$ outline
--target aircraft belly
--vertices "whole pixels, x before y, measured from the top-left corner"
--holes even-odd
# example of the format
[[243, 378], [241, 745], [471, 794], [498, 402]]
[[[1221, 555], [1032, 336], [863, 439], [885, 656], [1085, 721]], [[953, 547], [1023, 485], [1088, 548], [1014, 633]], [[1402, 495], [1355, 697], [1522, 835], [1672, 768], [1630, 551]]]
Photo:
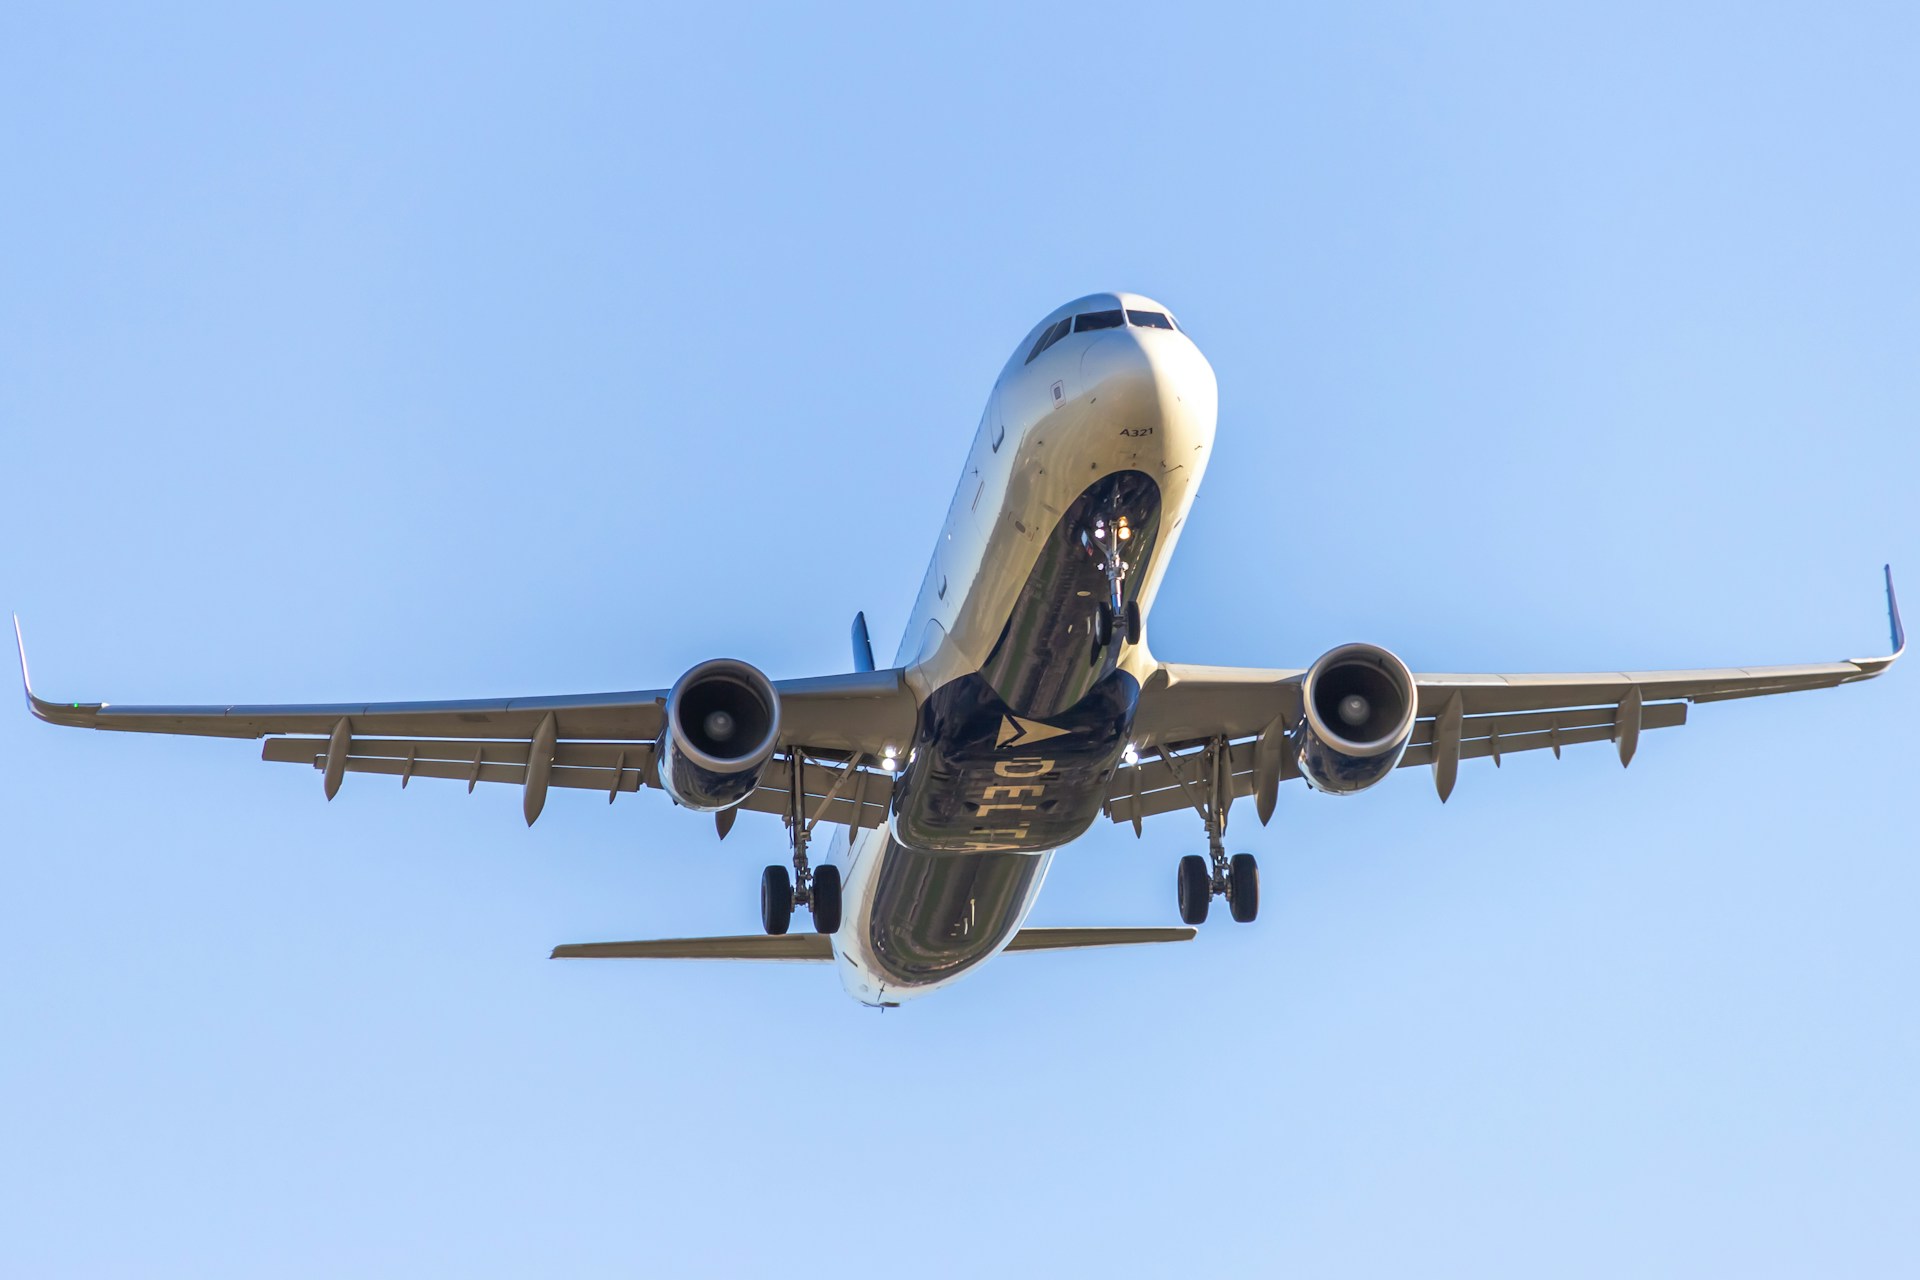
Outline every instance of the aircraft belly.
[[967, 855], [929, 854], [903, 848], [883, 830], [867, 836], [877, 844], [860, 858], [847, 915], [834, 942], [845, 986], [856, 998], [871, 1004], [893, 1003], [925, 993], [956, 978], [999, 952], [1016, 934], [1043, 881], [1052, 854], [1002, 853]]
[[[1109, 781], [1130, 739], [1143, 676], [1153, 665], [1145, 643], [1124, 640], [1128, 608], [1144, 619], [1210, 452], [1215, 417], [1211, 370], [1183, 338], [1128, 332], [1091, 343], [1078, 380], [1018, 373], [996, 385], [958, 495], [902, 640], [899, 659], [921, 704], [915, 737], [893, 786], [888, 827], [859, 832], [847, 852], [845, 914], [833, 945], [847, 992], [866, 1004], [885, 1005], [930, 992], [994, 956], [1014, 938], [1037, 896], [1055, 849], [1082, 835], [1099, 815]], [[1097, 613], [1112, 596], [1106, 565], [1120, 515], [1130, 531], [1112, 642], [1095, 643]]]
[[[944, 682], [922, 701], [913, 749], [894, 786], [890, 829], [903, 847], [929, 853], [1031, 852], [1058, 847], [1084, 833], [1098, 815], [1108, 781], [1125, 747], [1140, 693], [1137, 678], [1118, 664], [1125, 638], [1099, 644], [1093, 621], [1111, 595], [1104, 563], [1114, 553], [1114, 528], [1123, 516], [1131, 533], [1120, 554], [1138, 568], [1123, 579], [1117, 629], [1123, 633], [1125, 608], [1135, 604], [1159, 536], [1160, 490], [1152, 478], [1136, 470], [1105, 475], [1084, 489], [1055, 523], [980, 669]], [[1107, 531], [1103, 542], [1088, 536], [1097, 525]]]

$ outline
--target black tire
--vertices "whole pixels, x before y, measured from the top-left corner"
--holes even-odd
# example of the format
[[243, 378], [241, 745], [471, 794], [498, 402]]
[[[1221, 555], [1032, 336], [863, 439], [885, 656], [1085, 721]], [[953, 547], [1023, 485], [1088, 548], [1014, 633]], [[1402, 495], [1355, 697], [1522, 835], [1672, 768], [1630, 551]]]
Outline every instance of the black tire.
[[793, 908], [793, 892], [790, 874], [785, 866], [773, 865], [764, 869], [761, 887], [761, 907], [764, 931], [770, 935], [783, 935], [788, 932]]
[[1097, 647], [1104, 648], [1111, 644], [1114, 632], [1115, 617], [1111, 605], [1103, 600], [1098, 606], [1094, 619], [1094, 638]]
[[1141, 619], [1138, 601], [1129, 601], [1126, 606], [1125, 613], [1125, 632], [1126, 642], [1130, 645], [1138, 645], [1141, 637]]
[[1180, 916], [1187, 925], [1202, 925], [1207, 919], [1211, 897], [1211, 869], [1207, 859], [1197, 855], [1187, 855], [1179, 861], [1177, 873], [1177, 892]]
[[1259, 871], [1254, 855], [1242, 853], [1234, 855], [1230, 860], [1229, 887], [1230, 910], [1233, 920], [1242, 923], [1250, 923], [1257, 917], [1259, 906]]
[[835, 934], [840, 926], [842, 914], [842, 882], [839, 867], [827, 864], [814, 870], [811, 883], [811, 909], [814, 929], [818, 934]]

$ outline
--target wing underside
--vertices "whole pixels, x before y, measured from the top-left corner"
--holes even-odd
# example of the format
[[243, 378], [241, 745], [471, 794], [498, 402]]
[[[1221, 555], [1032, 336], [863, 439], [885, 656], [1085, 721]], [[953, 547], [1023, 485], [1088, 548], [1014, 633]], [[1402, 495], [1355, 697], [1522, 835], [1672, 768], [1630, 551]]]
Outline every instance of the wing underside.
[[[1689, 705], [1824, 688], [1870, 679], [1884, 672], [1904, 652], [1905, 638], [1889, 569], [1885, 580], [1891, 651], [1887, 656], [1828, 663], [1697, 670], [1546, 674], [1417, 674], [1418, 718], [1400, 767], [1431, 765], [1442, 800], [1451, 792], [1459, 761], [1490, 757], [1497, 766], [1506, 755], [1601, 742], [1614, 743], [1624, 764], [1632, 758], [1641, 732], [1685, 725]], [[1285, 741], [1300, 722], [1303, 669], [1264, 670], [1164, 665], [1143, 686], [1134, 763], [1117, 770], [1107, 794], [1106, 811], [1112, 821], [1139, 824], [1146, 816], [1204, 805], [1208, 751], [1222, 749], [1230, 801], [1300, 775]], [[1261, 760], [1271, 761], [1272, 779], [1260, 777]]]
[[[750, 812], [790, 813], [791, 766], [797, 756], [804, 764], [802, 785], [806, 791], [808, 820], [874, 829], [886, 822], [893, 776], [878, 767], [879, 756], [788, 747], [776, 752], [759, 785], [739, 807]], [[490, 739], [400, 739], [352, 737], [344, 761], [344, 771], [397, 777], [404, 788], [416, 776], [465, 782], [470, 793], [480, 782], [525, 786], [535, 746], [529, 741]], [[658, 786], [654, 743], [630, 741], [556, 741], [546, 785], [605, 793], [610, 804], [621, 794]], [[325, 774], [330, 740], [317, 737], [276, 737], [263, 743], [263, 760], [305, 764]]]
[[[232, 738], [263, 738], [263, 760], [307, 765], [321, 772], [329, 797], [347, 773], [396, 777], [404, 788], [416, 777], [466, 782], [469, 793], [481, 782], [524, 787], [528, 822], [539, 815], [548, 787], [600, 791], [612, 799], [659, 783], [654, 754], [664, 726], [665, 689], [565, 696], [423, 702], [252, 705], [146, 706], [51, 701], [32, 690], [17, 617], [15, 627], [28, 703], [34, 715], [49, 723], [105, 730]], [[873, 828], [885, 820], [893, 776], [879, 766], [886, 748], [911, 738], [916, 706], [900, 670], [894, 669], [775, 682], [781, 710], [782, 741], [759, 786], [740, 808], [791, 815], [794, 776], [807, 795], [806, 819]]]
[[[32, 714], [51, 723], [108, 730], [265, 739], [263, 759], [309, 765], [322, 773], [329, 796], [348, 772], [396, 777], [404, 787], [417, 777], [524, 787], [528, 821], [539, 815], [548, 786], [622, 794], [658, 784], [653, 751], [663, 729], [666, 689], [552, 697], [432, 702], [184, 706], [142, 706], [50, 701], [33, 693], [21, 642], [22, 676]], [[1835, 686], [1876, 677], [1903, 653], [1905, 640], [1889, 571], [1886, 584], [1892, 651], [1888, 656], [1831, 663], [1700, 670], [1561, 674], [1432, 674], [1416, 676], [1419, 715], [1401, 766], [1432, 765], [1442, 798], [1451, 791], [1458, 762], [1607, 741], [1629, 761], [1642, 731], [1684, 725], [1688, 705]], [[1115, 771], [1104, 806], [1112, 820], [1138, 825], [1147, 816], [1202, 804], [1199, 790], [1205, 753], [1221, 751], [1229, 801], [1297, 776], [1291, 750], [1279, 749], [1300, 720], [1302, 669], [1262, 670], [1164, 664], [1143, 686], [1136, 724], [1136, 761]], [[884, 751], [911, 738], [917, 707], [901, 670], [776, 682], [782, 718], [781, 750], [742, 808], [792, 816], [795, 778], [805, 794], [805, 819], [872, 828], [885, 821], [893, 775], [879, 766]]]

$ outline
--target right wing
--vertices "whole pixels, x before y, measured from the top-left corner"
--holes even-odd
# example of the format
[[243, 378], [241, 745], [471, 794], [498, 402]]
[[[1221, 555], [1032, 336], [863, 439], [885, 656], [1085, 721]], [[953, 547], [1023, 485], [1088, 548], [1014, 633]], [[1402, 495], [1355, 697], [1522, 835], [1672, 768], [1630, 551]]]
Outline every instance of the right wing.
[[[1885, 573], [1891, 652], [1885, 656], [1826, 663], [1667, 671], [1521, 674], [1415, 674], [1419, 716], [1400, 766], [1433, 765], [1436, 788], [1443, 800], [1451, 793], [1461, 759], [1490, 758], [1497, 764], [1507, 754], [1603, 741], [1615, 743], [1623, 764], [1632, 758], [1641, 731], [1685, 724], [1688, 705], [1830, 687], [1877, 677], [1902, 655], [1906, 641], [1889, 568]], [[1270, 812], [1273, 786], [1299, 775], [1287, 739], [1301, 719], [1303, 669], [1249, 669], [1164, 664], [1143, 684], [1136, 723], [1135, 762], [1116, 771], [1105, 808], [1112, 821], [1135, 823], [1154, 814], [1199, 806], [1204, 790], [1205, 751], [1224, 742], [1229, 798], [1259, 795], [1262, 815]]]
[[[261, 758], [325, 768], [335, 736], [343, 735], [342, 772], [396, 775], [404, 786], [415, 776], [492, 783], [526, 785], [528, 822], [538, 815], [547, 785], [602, 791], [610, 798], [659, 783], [653, 755], [664, 726], [665, 689], [523, 698], [374, 703], [142, 706], [47, 700], [33, 692], [17, 616], [15, 629], [28, 705], [36, 717], [51, 724], [107, 730], [266, 740]], [[790, 814], [788, 763], [797, 758], [814, 767], [803, 770], [809, 819], [869, 827], [884, 823], [892, 775], [876, 767], [887, 750], [911, 740], [918, 708], [898, 669], [773, 682], [780, 701], [781, 739], [761, 784], [741, 808]]]

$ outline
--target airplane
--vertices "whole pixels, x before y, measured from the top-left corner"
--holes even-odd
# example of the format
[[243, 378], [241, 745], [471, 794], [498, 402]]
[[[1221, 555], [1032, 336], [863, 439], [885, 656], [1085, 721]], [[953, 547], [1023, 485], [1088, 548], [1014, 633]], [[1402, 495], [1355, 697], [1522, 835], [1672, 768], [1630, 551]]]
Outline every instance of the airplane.
[[[1234, 921], [1253, 922], [1260, 906], [1255, 856], [1226, 850], [1230, 805], [1249, 796], [1264, 826], [1284, 781], [1342, 797], [1368, 790], [1398, 768], [1427, 764], [1444, 803], [1463, 761], [1609, 741], [1628, 765], [1644, 731], [1683, 725], [1689, 704], [1835, 686], [1879, 676], [1906, 645], [1890, 569], [1884, 571], [1891, 654], [1832, 663], [1695, 670], [1550, 674], [1417, 674], [1394, 652], [1373, 643], [1342, 643], [1304, 668], [1253, 669], [1160, 662], [1146, 641], [1151, 609], [1214, 449], [1218, 393], [1213, 369], [1167, 306], [1118, 291], [1085, 296], [1052, 311], [1021, 340], [993, 385], [892, 666], [876, 666], [864, 612], [853, 619], [851, 672], [777, 681], [737, 658], [701, 661], [667, 689], [494, 700], [308, 705], [144, 706], [48, 701], [34, 694], [15, 616], [23, 682], [32, 714], [54, 725], [265, 740], [262, 758], [314, 767], [330, 801], [348, 773], [520, 785], [527, 824], [534, 823], [553, 787], [620, 794], [657, 788], [679, 806], [711, 815], [723, 841], [741, 810], [781, 815], [791, 863], [766, 866], [759, 886], [763, 934], [558, 946], [554, 958], [708, 958], [831, 962], [856, 1001], [887, 1008], [946, 987], [1000, 953], [1190, 940], [1218, 897]], [[1175, 870], [1179, 927], [1062, 929], [1025, 926], [1054, 855], [1104, 816], [1141, 834], [1143, 819], [1179, 810], [1199, 817], [1208, 852], [1180, 857]], [[833, 833], [826, 859], [812, 860], [813, 839], [823, 821]], [[805, 906], [813, 932], [789, 933], [795, 909]]]

